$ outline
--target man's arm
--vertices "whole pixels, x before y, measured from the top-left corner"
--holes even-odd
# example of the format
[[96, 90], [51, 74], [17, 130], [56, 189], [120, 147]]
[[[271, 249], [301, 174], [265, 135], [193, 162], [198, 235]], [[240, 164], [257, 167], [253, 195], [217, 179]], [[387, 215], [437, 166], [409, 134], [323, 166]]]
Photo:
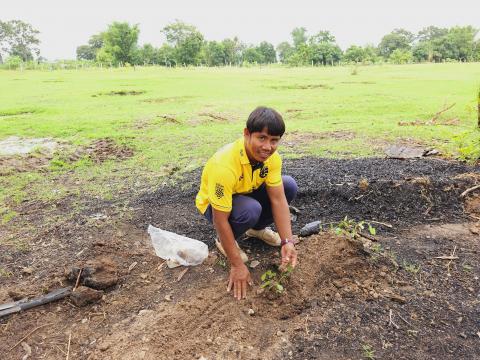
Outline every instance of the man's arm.
[[228, 286], [227, 291], [233, 289], [235, 298], [239, 300], [245, 298], [247, 293], [247, 285], [251, 283], [251, 277], [248, 269], [242, 260], [230, 225], [228, 221], [230, 213], [217, 210], [212, 207], [213, 223], [220, 241], [226, 253], [231, 266]]
[[[267, 193], [269, 197], [272, 208], [272, 212], [275, 224], [280, 237], [283, 240], [292, 240], [293, 236], [291, 228], [291, 222], [288, 204], [284, 192], [284, 188], [281, 184], [280, 186], [267, 186]], [[281, 252], [282, 256], [282, 262], [281, 267], [284, 268], [289, 264], [293, 267], [295, 267], [297, 262], [297, 254], [294, 246], [292, 243], [288, 243], [282, 246]]]

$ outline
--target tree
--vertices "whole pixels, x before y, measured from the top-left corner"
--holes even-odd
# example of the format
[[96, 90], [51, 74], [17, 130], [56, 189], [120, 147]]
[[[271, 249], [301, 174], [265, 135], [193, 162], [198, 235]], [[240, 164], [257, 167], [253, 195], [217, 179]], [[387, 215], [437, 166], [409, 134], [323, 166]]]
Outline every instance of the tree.
[[270, 43], [264, 41], [260, 43], [260, 44], [257, 48], [258, 52], [262, 55], [263, 59], [263, 63], [269, 64], [277, 62], [276, 53], [274, 46]]
[[87, 45], [82, 45], [77, 47], [76, 52], [76, 56], [78, 60], [95, 60], [96, 58], [96, 52], [91, 46]]
[[121, 63], [134, 63], [135, 57], [135, 52], [137, 48], [137, 44], [139, 33], [138, 25], [131, 26], [126, 22], [114, 22], [108, 26], [107, 30], [103, 35], [104, 44], [102, 50], [107, 53], [110, 54], [115, 64]]
[[144, 44], [142, 48], [138, 49], [137, 56], [137, 63], [140, 64], [152, 64], [156, 63], [156, 49], [150, 44]]
[[168, 42], [175, 48], [177, 63], [186, 65], [198, 63], [200, 54], [204, 41], [203, 35], [192, 25], [186, 24], [176, 19], [176, 22], [168, 25], [162, 29], [162, 33], [164, 33]]
[[77, 60], [95, 60], [98, 51], [103, 47], [104, 43], [104, 33], [98, 33], [100, 34], [95, 34], [91, 36], [88, 42], [88, 45], [82, 45], [76, 48]]
[[225, 64], [225, 55], [226, 55], [223, 43], [219, 43], [215, 41], [209, 41], [204, 48], [205, 60], [208, 66], [220, 66]]
[[318, 33], [309, 38], [308, 43], [309, 43], [311, 59], [310, 60], [314, 65], [323, 64], [321, 65], [333, 64], [341, 59], [342, 55], [342, 51], [335, 42], [335, 37], [328, 31], [319, 31]]
[[294, 46], [297, 49], [302, 45], [306, 44], [307, 40], [306, 29], [302, 27], [297, 27], [292, 30], [291, 34]]
[[345, 60], [349, 62], [353, 62], [357, 63], [365, 61], [365, 52], [363, 48], [359, 46], [353, 45], [346, 50], [346, 51], [344, 55], [344, 60]]
[[162, 47], [158, 48], [156, 52], [155, 58], [155, 62], [158, 64], [164, 65], [165, 66], [169, 66], [176, 65], [175, 50], [171, 45], [167, 44], [163, 44]]
[[402, 29], [396, 29], [390, 33], [384, 36], [378, 46], [379, 53], [385, 58], [389, 58], [393, 51], [397, 49], [410, 49], [412, 43], [414, 39], [414, 35], [410, 32], [406, 30]]
[[283, 42], [278, 45], [276, 51], [277, 49], [278, 56], [281, 63], [287, 63], [289, 59], [293, 54], [295, 50], [290, 43], [286, 42]]
[[395, 49], [390, 55], [389, 59], [392, 63], [397, 64], [405, 64], [410, 63], [413, 59], [412, 53], [411, 50], [403, 49]]
[[257, 64], [261, 64], [265, 62], [265, 60], [262, 53], [259, 52], [258, 48], [253, 46], [249, 46], [244, 50], [243, 54], [243, 58], [244, 62], [252, 64], [256, 63]]
[[38, 48], [40, 41], [37, 36], [40, 32], [27, 23], [20, 20], [13, 20], [5, 22], [0, 21], [0, 62], [2, 58], [2, 53], [6, 53], [12, 56], [18, 56], [24, 61], [28, 61], [33, 59], [35, 54], [38, 58], [40, 52]]

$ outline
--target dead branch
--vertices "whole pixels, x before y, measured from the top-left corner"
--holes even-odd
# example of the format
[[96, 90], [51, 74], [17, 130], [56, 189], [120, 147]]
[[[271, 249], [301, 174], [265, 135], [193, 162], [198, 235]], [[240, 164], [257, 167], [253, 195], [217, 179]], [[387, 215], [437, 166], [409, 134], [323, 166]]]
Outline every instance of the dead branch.
[[430, 121], [433, 122], [435, 122], [441, 114], [447, 111], [452, 108], [457, 104], [455, 103], [454, 103], [449, 106], [448, 106], [434, 114]]
[[470, 188], [464, 191], [460, 196], [460, 197], [464, 197], [469, 193], [475, 190], [480, 188], [480, 185], [476, 185], [476, 186]]
[[376, 242], [378, 242], [378, 238], [377, 240], [375, 237], [359, 232], [358, 231], [358, 235], [369, 240]]
[[53, 325], [53, 323], [47, 323], [49, 324], [44, 324], [34, 329], [22, 338], [13, 346], [8, 350], [11, 351], [17, 347], [22, 342], [30, 336], [35, 332], [41, 328], [48, 326]]

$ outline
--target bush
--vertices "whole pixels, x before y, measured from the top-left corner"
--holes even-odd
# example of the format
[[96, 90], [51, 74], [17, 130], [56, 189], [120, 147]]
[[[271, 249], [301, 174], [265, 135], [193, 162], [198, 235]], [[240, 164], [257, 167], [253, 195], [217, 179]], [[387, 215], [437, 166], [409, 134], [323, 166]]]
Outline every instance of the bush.
[[23, 64], [23, 63], [22, 59], [18, 56], [11, 56], [7, 58], [4, 64], [4, 67], [8, 69], [15, 70], [19, 69]]

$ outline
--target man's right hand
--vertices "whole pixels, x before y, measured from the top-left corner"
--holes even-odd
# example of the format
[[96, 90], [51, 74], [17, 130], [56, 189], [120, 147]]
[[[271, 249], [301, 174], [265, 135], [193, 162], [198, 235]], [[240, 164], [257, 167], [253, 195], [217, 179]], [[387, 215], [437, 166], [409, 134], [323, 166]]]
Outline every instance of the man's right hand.
[[252, 284], [250, 273], [246, 265], [242, 263], [237, 265], [231, 265], [229, 280], [227, 291], [231, 291], [233, 288], [233, 294], [236, 299], [239, 300], [246, 298], [247, 290], [247, 286]]

